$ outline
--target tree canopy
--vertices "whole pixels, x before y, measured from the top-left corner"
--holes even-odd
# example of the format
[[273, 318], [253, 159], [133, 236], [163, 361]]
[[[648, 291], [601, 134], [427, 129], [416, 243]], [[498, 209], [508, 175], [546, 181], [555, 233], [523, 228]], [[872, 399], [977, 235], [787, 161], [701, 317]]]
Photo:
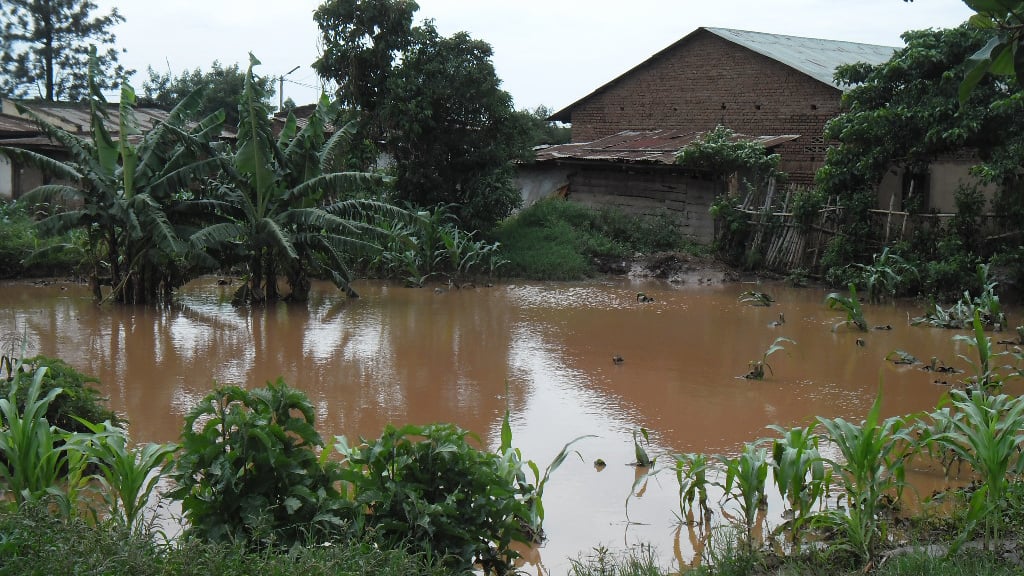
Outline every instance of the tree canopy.
[[89, 0], [4, 0], [0, 5], [0, 92], [15, 98], [36, 98], [47, 100], [85, 101], [89, 94], [89, 45], [99, 46], [97, 58], [101, 74], [94, 82], [102, 89], [117, 88], [120, 80], [128, 71], [118, 64], [118, 51], [114, 45], [116, 39], [111, 28], [124, 20], [115, 7], [109, 14], [95, 16], [96, 4]]
[[990, 31], [991, 35], [985, 45], [970, 57], [968, 70], [960, 89], [960, 100], [966, 101], [970, 93], [986, 74], [1004, 75], [1016, 79], [1018, 87], [1024, 87], [1024, 0], [965, 0], [965, 4], [977, 13], [969, 19], [970, 24], [978, 29]]
[[[170, 72], [163, 74], [158, 73], [150, 66], [147, 71], [149, 78], [143, 84], [144, 96], [139, 100], [142, 105], [155, 105], [169, 110], [197, 89], [201, 89], [204, 96], [201, 111], [208, 115], [222, 109], [225, 114], [225, 122], [228, 127], [237, 125], [239, 117], [238, 105], [242, 95], [246, 76], [237, 63], [226, 67], [215, 60], [208, 71], [204, 72], [199, 68], [187, 70], [176, 76], [172, 76]], [[254, 77], [259, 86], [259, 93], [268, 105], [275, 94], [273, 77]]]
[[910, 31], [903, 35], [906, 46], [885, 63], [875, 66], [860, 64], [841, 67], [836, 74], [837, 80], [854, 86], [844, 97], [845, 112], [828, 124], [825, 135], [841, 144], [830, 149], [824, 167], [818, 172], [818, 181], [829, 194], [843, 194], [875, 187], [891, 164], [904, 167], [911, 173], [924, 173], [937, 154], [975, 149], [984, 165], [978, 171], [989, 180], [1003, 184], [1019, 170], [1024, 117], [1021, 108], [1021, 93], [1016, 87], [991, 77], [981, 79], [962, 106], [959, 100], [961, 80], [972, 65], [968, 58], [988, 42], [989, 32], [965, 24], [953, 29]]
[[395, 159], [396, 198], [424, 208], [447, 203], [466, 229], [485, 229], [509, 214], [521, 201], [513, 184], [511, 162], [528, 154], [532, 133], [529, 119], [513, 109], [511, 96], [502, 89], [491, 60], [491, 46], [462, 32], [444, 38], [430, 21], [414, 27], [411, 22], [418, 5], [410, 0], [327, 0], [315, 14], [323, 36], [323, 55], [314, 66], [321, 75], [341, 85], [340, 97], [360, 110], [362, 138], [376, 144]]

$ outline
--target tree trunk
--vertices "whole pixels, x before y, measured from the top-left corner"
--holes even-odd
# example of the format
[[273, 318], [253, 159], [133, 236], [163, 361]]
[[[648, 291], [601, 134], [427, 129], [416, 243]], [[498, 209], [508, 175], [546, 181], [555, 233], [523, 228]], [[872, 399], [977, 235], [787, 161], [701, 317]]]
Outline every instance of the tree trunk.
[[46, 89], [45, 100], [54, 102], [54, 31], [53, 26], [54, 16], [50, 0], [43, 0], [43, 12], [44, 20], [43, 24], [44, 38], [44, 47], [43, 54], [45, 61]]

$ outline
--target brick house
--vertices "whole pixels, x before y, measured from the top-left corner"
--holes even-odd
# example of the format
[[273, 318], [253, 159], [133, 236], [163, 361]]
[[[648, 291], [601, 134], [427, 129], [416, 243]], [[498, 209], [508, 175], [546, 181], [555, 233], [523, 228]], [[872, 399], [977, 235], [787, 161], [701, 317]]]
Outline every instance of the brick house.
[[589, 142], [627, 130], [676, 130], [684, 132], [702, 132], [721, 124], [738, 133], [756, 136], [797, 134], [801, 137], [774, 150], [782, 155], [781, 169], [789, 174], [792, 184], [812, 184], [815, 171], [822, 165], [826, 147], [823, 137], [824, 123], [839, 114], [844, 87], [836, 84], [832, 77], [837, 66], [861, 62], [879, 64], [888, 60], [897, 49], [892, 47], [708, 27], [698, 29], [551, 116], [549, 120], [572, 123], [572, 143]]
[[704, 243], [714, 239], [714, 223], [708, 209], [721, 190], [721, 184], [674, 163], [677, 151], [717, 125], [725, 125], [743, 139], [757, 141], [781, 157], [780, 169], [789, 174], [790, 184], [810, 185], [827, 149], [823, 137], [825, 122], [839, 114], [844, 87], [832, 81], [837, 66], [859, 62], [877, 64], [887, 61], [897, 48], [715, 28], [700, 28], [552, 116], [548, 119], [572, 124], [572, 143], [540, 149], [533, 163], [520, 166], [517, 179], [526, 205], [554, 193], [593, 207], [614, 207], [629, 213], [651, 215], [669, 211], [685, 235]]

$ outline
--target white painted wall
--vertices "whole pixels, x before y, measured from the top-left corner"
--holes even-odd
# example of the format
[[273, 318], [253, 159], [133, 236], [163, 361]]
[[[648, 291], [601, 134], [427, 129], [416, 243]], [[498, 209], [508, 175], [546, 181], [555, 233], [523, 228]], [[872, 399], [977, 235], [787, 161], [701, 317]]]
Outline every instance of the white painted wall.
[[9, 200], [13, 198], [13, 182], [12, 165], [10, 160], [2, 154], [0, 154], [0, 197]]

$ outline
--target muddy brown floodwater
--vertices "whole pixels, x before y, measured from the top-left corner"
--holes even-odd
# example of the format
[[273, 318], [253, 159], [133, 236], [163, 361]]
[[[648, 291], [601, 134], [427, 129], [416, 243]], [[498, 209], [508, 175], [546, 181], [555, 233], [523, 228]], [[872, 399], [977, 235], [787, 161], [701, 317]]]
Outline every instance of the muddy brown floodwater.
[[[827, 290], [790, 288], [780, 284], [681, 285], [620, 279], [582, 283], [519, 283], [450, 291], [405, 288], [382, 283], [359, 282], [360, 299], [350, 301], [327, 284], [315, 285], [309, 305], [282, 305], [260, 310], [234, 309], [228, 304], [232, 289], [211, 278], [191, 283], [173, 308], [95, 307], [84, 285], [0, 283], [0, 317], [6, 353], [11, 343], [27, 333], [29, 353], [61, 357], [81, 371], [98, 377], [113, 409], [127, 417], [134, 442], [176, 441], [185, 413], [217, 383], [256, 386], [282, 376], [288, 384], [304, 391], [317, 407], [319, 429], [324, 436], [377, 437], [385, 424], [453, 422], [474, 432], [491, 448], [496, 447], [506, 402], [511, 407], [514, 444], [543, 468], [568, 441], [582, 435], [595, 435], [574, 445], [577, 452], [553, 475], [545, 494], [547, 544], [527, 553], [527, 572], [565, 574], [569, 559], [587, 555], [599, 544], [615, 550], [641, 541], [653, 544], [664, 562], [692, 563], [700, 536], [677, 524], [677, 488], [672, 473], [657, 474], [635, 487], [633, 431], [643, 426], [651, 431], [650, 455], [690, 452], [730, 454], [768, 433], [767, 424], [807, 425], [818, 415], [861, 420], [881, 386], [885, 416], [932, 408], [946, 389], [931, 372], [883, 360], [894, 348], [965, 369], [968, 346], [951, 340], [956, 331], [909, 326], [908, 317], [922, 312], [914, 303], [864, 307], [869, 324], [892, 327], [863, 333], [831, 328], [844, 317], [822, 305]], [[741, 378], [778, 335], [796, 341], [768, 359], [773, 370], [763, 382]], [[777, 302], [769, 308], [737, 302], [740, 292], [755, 289], [770, 293]], [[768, 514], [781, 514], [781, 503], [774, 500]], [[938, 375], [952, 385], [964, 376]], [[598, 457], [608, 464], [599, 472], [592, 464]], [[637, 303], [640, 290], [655, 302]], [[786, 323], [773, 326], [782, 312]]]

